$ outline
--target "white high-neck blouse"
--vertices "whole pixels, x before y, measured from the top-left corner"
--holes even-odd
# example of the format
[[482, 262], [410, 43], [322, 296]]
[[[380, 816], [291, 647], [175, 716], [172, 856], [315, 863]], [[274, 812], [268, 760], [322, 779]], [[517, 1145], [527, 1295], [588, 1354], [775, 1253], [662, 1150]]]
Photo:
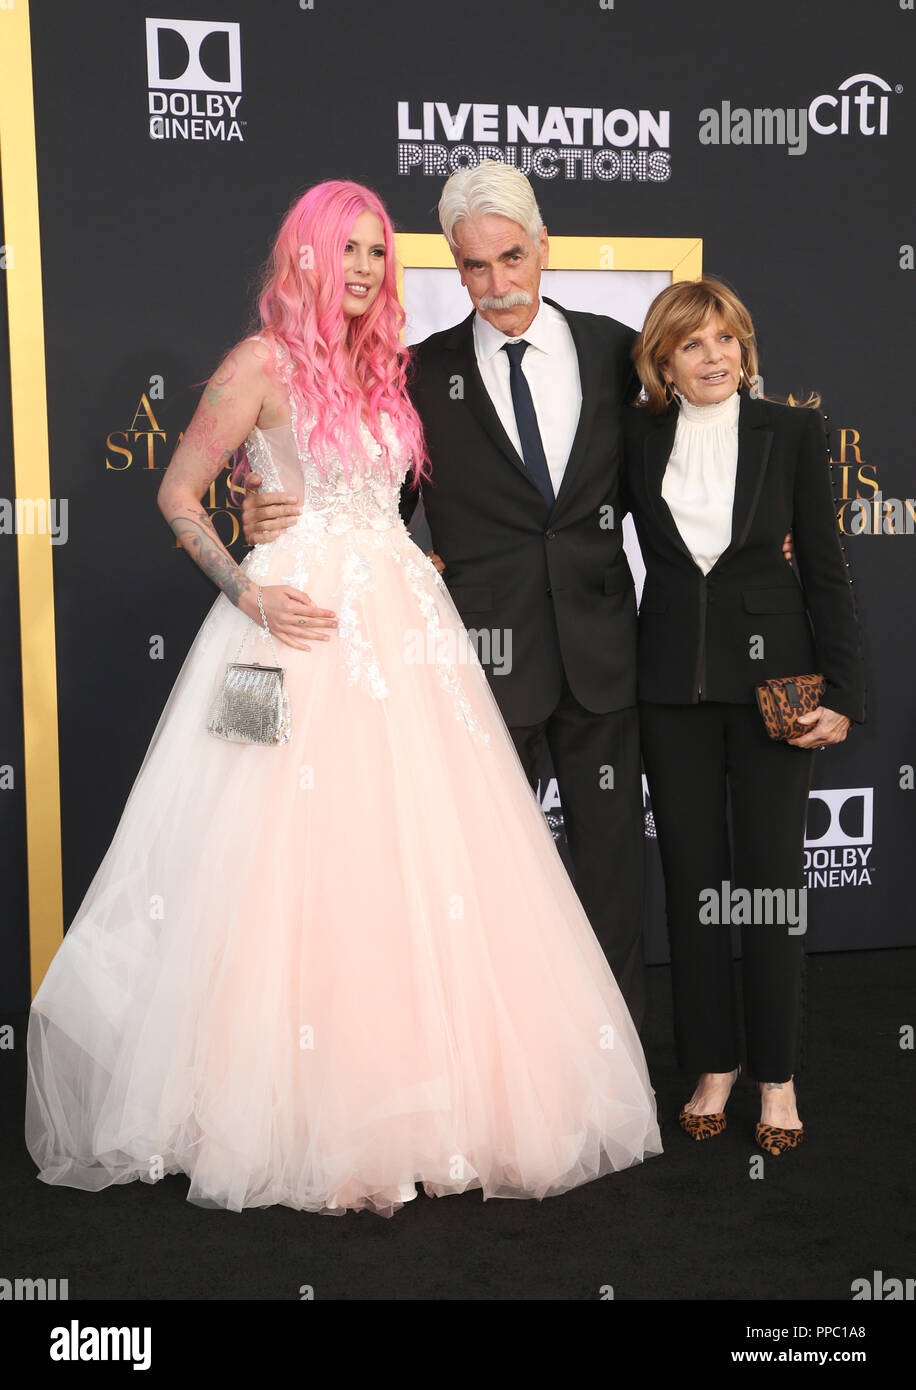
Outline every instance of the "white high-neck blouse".
[[698, 407], [680, 396], [675, 439], [663, 478], [661, 493], [671, 512], [680, 534], [698, 567], [706, 574], [730, 543], [738, 448], [738, 421], [740, 398], [737, 391], [723, 401]]

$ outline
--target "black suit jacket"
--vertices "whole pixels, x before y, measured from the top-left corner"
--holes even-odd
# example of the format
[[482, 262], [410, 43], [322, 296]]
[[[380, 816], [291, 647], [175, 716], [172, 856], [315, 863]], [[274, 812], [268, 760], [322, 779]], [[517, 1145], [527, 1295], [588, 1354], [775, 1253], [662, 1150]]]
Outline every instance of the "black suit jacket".
[[[513, 662], [505, 675], [486, 670], [503, 717], [509, 726], [527, 726], [547, 718], [559, 700], [564, 672], [576, 699], [591, 712], [603, 713], [635, 704], [636, 605], [632, 578], [622, 547], [620, 424], [623, 404], [635, 397], [639, 385], [630, 360], [634, 331], [608, 317], [565, 310], [554, 304], [567, 319], [577, 352], [582, 392], [580, 419], [559, 492], [550, 510], [505, 432], [479, 373], [473, 343], [473, 312], [462, 323], [429, 337], [415, 348], [409, 388], [424, 427], [433, 472], [421, 491], [434, 549], [447, 564], [443, 576], [466, 628], [510, 630]], [[405, 484], [401, 499], [401, 516], [408, 523], [417, 503], [417, 491]]]
[[[644, 408], [627, 408], [624, 421], [627, 489], [647, 573], [640, 611], [638, 668], [639, 698], [654, 703], [753, 702], [755, 685], [768, 678], [822, 672], [827, 685], [822, 704], [861, 723], [865, 716], [865, 675], [856, 609], [840, 539], [828, 463], [829, 453], [821, 412], [757, 399], [742, 391], [739, 408], [739, 442], [731, 542], [706, 577], [693, 561], [660, 490], [675, 435], [679, 407], [653, 417]], [[782, 538], [792, 529], [798, 575], [781, 554]], [[752, 656], [754, 637], [763, 638], [763, 657]]]

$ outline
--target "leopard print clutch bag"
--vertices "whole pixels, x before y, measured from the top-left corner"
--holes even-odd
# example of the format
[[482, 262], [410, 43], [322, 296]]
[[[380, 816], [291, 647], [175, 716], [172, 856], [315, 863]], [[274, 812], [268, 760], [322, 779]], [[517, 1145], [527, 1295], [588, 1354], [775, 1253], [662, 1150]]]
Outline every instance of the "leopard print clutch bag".
[[770, 739], [785, 740], [801, 736], [807, 731], [805, 726], [798, 724], [798, 716], [813, 712], [818, 706], [825, 689], [825, 682], [822, 674], [810, 674], [791, 678], [776, 678], [768, 680], [756, 686], [756, 699]]

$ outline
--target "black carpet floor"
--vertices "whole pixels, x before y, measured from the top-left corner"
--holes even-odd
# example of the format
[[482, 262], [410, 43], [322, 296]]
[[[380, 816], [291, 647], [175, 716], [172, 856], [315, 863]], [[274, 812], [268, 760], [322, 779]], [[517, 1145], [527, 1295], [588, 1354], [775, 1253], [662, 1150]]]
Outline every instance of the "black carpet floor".
[[806, 1064], [799, 1081], [799, 1104], [808, 1142], [782, 1159], [763, 1159], [753, 1142], [757, 1091], [742, 1076], [730, 1100], [728, 1130], [712, 1142], [692, 1143], [675, 1118], [694, 1081], [677, 1073], [672, 1041], [668, 967], [651, 968], [646, 1051], [661, 1116], [664, 1154], [545, 1202], [482, 1199], [479, 1192], [439, 1200], [420, 1196], [389, 1220], [364, 1212], [332, 1218], [275, 1207], [236, 1213], [198, 1208], [185, 1200], [189, 1183], [180, 1175], [153, 1185], [134, 1183], [91, 1194], [39, 1183], [22, 1138], [25, 1017], [13, 1017], [15, 1047], [0, 1051], [0, 1138], [4, 1175], [0, 1188], [0, 1278], [67, 1278], [72, 1300], [297, 1300], [309, 1287], [317, 1300], [350, 1300], [826, 1300], [850, 1301], [852, 1280], [916, 1275], [912, 1190], [914, 1158], [913, 1051], [901, 1046], [901, 1029], [914, 1022], [914, 950], [811, 956], [808, 961]]

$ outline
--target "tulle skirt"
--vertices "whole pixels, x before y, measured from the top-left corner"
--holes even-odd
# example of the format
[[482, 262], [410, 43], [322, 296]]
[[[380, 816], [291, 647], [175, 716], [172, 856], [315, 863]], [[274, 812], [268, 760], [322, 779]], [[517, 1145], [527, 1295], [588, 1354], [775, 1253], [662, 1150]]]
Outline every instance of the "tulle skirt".
[[[636, 1030], [560, 859], [473, 649], [442, 581], [402, 528], [331, 537], [303, 588], [340, 617], [340, 631], [307, 653], [277, 642], [293, 713], [290, 743], [271, 748], [222, 742], [206, 732], [209, 709], [244, 631], [252, 634], [241, 659], [272, 663], [254, 626], [222, 594], [215, 601], [176, 679], [108, 851], [33, 1001], [28, 1034], [27, 1144], [44, 1182], [89, 1190], [181, 1172], [190, 1179], [188, 1201], [235, 1210], [278, 1203], [329, 1215], [363, 1207], [390, 1216], [422, 1186], [433, 1197], [480, 1189], [484, 1197], [545, 1199], [661, 1152], [654, 1099]], [[285, 582], [283, 548], [256, 549], [259, 583]]]

